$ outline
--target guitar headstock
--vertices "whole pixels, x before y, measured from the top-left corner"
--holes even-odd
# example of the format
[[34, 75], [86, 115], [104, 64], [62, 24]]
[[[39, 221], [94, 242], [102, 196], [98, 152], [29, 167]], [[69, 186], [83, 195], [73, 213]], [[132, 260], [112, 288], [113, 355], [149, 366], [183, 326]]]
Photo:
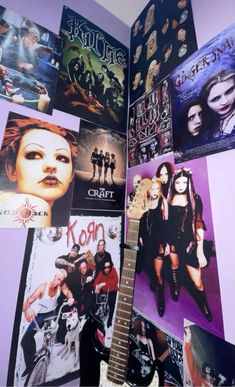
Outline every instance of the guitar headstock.
[[151, 186], [152, 182], [150, 178], [144, 178], [146, 179], [142, 179], [135, 195], [128, 209], [127, 210], [127, 214], [128, 218], [135, 219], [140, 219], [143, 213], [147, 211], [148, 209], [148, 200], [147, 193], [149, 190]]

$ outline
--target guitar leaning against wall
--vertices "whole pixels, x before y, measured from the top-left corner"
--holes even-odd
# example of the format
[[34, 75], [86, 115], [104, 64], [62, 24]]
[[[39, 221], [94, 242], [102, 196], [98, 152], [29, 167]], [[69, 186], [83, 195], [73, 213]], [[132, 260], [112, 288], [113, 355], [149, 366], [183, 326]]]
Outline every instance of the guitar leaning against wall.
[[[149, 363], [147, 372], [141, 373], [142, 367], [135, 370], [131, 369], [131, 380], [127, 380], [130, 373], [130, 366], [128, 369], [129, 346], [130, 338], [129, 333], [132, 308], [133, 295], [135, 272], [139, 227], [139, 220], [141, 216], [147, 209], [147, 191], [151, 184], [151, 179], [143, 179], [132, 203], [127, 211], [128, 218], [128, 228], [127, 239], [124, 251], [124, 260], [123, 264], [119, 295], [116, 309], [116, 313], [112, 340], [111, 349], [105, 345], [105, 331], [103, 322], [93, 312], [87, 321], [82, 331], [80, 343], [80, 386], [102, 386], [123, 385], [126, 380], [128, 385], [143, 386], [148, 386], [151, 382], [154, 387], [159, 386], [159, 381], [158, 372], [156, 372], [156, 362]], [[105, 363], [109, 365], [106, 373]]]

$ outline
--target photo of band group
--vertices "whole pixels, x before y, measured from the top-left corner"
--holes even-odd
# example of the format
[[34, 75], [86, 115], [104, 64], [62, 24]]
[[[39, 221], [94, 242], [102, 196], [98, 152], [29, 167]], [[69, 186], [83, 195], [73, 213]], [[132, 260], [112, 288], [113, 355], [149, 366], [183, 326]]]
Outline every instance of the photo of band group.
[[[0, 229], [3, 256], [11, 260], [12, 266], [3, 265], [4, 278], [1, 287], [3, 294], [8, 292], [12, 304], [3, 320], [7, 323], [4, 368], [0, 383], [12, 386], [36, 386], [59, 385], [101, 386], [126, 383], [133, 386], [235, 386], [235, 335], [232, 318], [235, 308], [231, 303], [234, 279], [233, 246], [235, 177], [231, 160], [235, 151], [235, 24], [224, 22], [224, 28], [209, 36], [198, 46], [198, 21], [202, 11], [197, 0], [150, 0], [134, 22], [123, 44], [115, 29], [112, 33], [101, 23], [103, 8], [97, 5], [97, 20], [76, 3], [73, 8], [69, 2], [48, 5], [48, 12], [57, 9], [57, 27], [27, 13], [21, 15], [13, 0], [10, 5], [0, 5], [0, 102], [2, 113], [0, 124]], [[29, 0], [22, 0], [30, 8]]]

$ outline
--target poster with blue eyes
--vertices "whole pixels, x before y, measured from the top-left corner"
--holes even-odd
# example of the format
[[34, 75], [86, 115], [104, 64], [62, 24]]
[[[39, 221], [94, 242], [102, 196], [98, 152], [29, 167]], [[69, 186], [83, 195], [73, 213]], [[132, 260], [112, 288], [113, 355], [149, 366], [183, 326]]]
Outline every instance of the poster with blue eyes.
[[172, 109], [173, 131], [174, 153], [176, 163], [219, 152], [228, 150], [235, 147], [235, 60], [234, 55], [235, 43], [235, 23], [214, 38], [201, 48], [170, 74], [170, 79], [172, 94]]
[[139, 222], [139, 233], [134, 296], [133, 306], [158, 326], [183, 340], [183, 319], [188, 318], [219, 337], [224, 338], [224, 333], [219, 279], [215, 240], [213, 227], [206, 157], [175, 165], [172, 154], [140, 165], [129, 168], [127, 176], [127, 213], [129, 218], [137, 218]]
[[7, 121], [0, 150], [0, 227], [9, 228], [27, 228], [34, 227], [67, 226], [71, 210], [74, 181], [74, 171], [77, 154], [77, 132], [63, 128], [58, 125], [10, 112]]
[[60, 64], [61, 54], [61, 39], [55, 34], [25, 17], [21, 16], [6, 8], [0, 6], [0, 98], [51, 115], [54, 105], [57, 78]]
[[183, 348], [181, 340], [162, 329], [136, 309], [133, 309], [132, 312], [130, 328], [129, 351], [129, 356], [127, 370], [127, 380], [134, 385], [149, 385], [153, 386], [157, 385], [162, 386], [183, 386]]
[[[101, 212], [97, 215], [91, 211], [88, 213], [75, 212], [71, 215], [68, 227], [51, 227], [31, 229], [28, 233], [17, 304], [10, 356], [8, 375], [8, 385], [15, 386], [31, 386], [62, 385], [79, 377], [80, 361], [80, 339], [83, 329], [89, 322], [91, 318], [90, 312], [99, 322], [99, 338], [103, 337], [102, 343], [106, 350], [110, 349], [115, 311], [115, 302], [117, 294], [120, 273], [121, 255], [120, 243], [122, 242], [122, 214], [118, 214], [110, 216]], [[103, 285], [105, 273], [107, 286]], [[81, 356], [86, 354], [81, 349]]]
[[205, 330], [191, 321], [185, 320], [184, 323], [184, 341], [183, 345], [184, 367], [184, 386], [235, 386], [235, 346], [227, 341], [221, 339]]
[[130, 52], [130, 102], [131, 104], [144, 94], [148, 92], [165, 77], [176, 67], [192, 54], [197, 48], [197, 44], [190, 0], [151, 0], [144, 9], [134, 23], [131, 29]]
[[131, 167], [154, 160], [160, 156], [168, 153], [173, 150], [173, 143], [171, 117], [171, 109], [169, 85], [168, 79], [166, 78], [158, 85], [153, 88], [149, 93], [138, 100], [129, 108], [128, 144], [128, 166]]
[[114, 129], [125, 133], [126, 129], [127, 105], [128, 71], [128, 49], [115, 39], [98, 27], [66, 6], [63, 9], [60, 32], [63, 43], [62, 60], [59, 75], [57, 89], [56, 109], [60, 110], [82, 118], [95, 124]]
[[82, 120], [81, 119], [78, 140], [78, 155], [75, 170], [75, 182], [72, 207], [76, 209], [85, 209], [110, 210], [114, 211], [119, 210], [124, 210], [125, 200], [126, 153], [126, 135], [106, 128], [100, 127]]

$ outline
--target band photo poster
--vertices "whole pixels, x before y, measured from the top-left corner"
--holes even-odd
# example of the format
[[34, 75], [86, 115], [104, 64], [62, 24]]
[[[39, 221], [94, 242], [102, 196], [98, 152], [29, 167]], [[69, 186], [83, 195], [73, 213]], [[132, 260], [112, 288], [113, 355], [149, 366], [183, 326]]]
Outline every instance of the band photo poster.
[[127, 379], [134, 385], [138, 385], [183, 386], [183, 348], [182, 343], [180, 340], [169, 333], [161, 329], [150, 320], [140, 313], [137, 309], [133, 309], [131, 318], [130, 327], [129, 356], [127, 370]]
[[184, 386], [200, 386], [204, 385], [209, 386], [235, 386], [235, 346], [227, 341], [223, 340], [192, 322], [185, 319], [184, 322], [184, 341], [183, 345], [184, 367]]
[[[183, 318], [189, 318], [223, 339], [224, 335], [215, 241], [213, 228], [206, 159], [202, 158], [178, 165], [174, 164], [173, 154], [129, 169], [127, 175], [127, 214], [140, 214], [139, 234], [134, 299], [134, 307], [155, 323], [183, 340]], [[172, 312], [176, 316], [172, 325]], [[144, 196], [145, 188], [147, 192]]]
[[144, 94], [148, 92], [174, 69], [178, 65], [191, 55], [197, 48], [197, 44], [190, 0], [151, 0], [144, 9], [134, 23], [131, 29], [130, 54], [130, 102], [131, 104]]
[[78, 155], [75, 170], [75, 181], [72, 208], [83, 209], [124, 210], [125, 202], [126, 154], [126, 135], [113, 130], [101, 127], [81, 120], [78, 138]]
[[234, 56], [235, 24], [233, 24], [202, 47], [182, 64], [173, 71], [170, 76], [172, 95], [172, 107], [173, 137], [175, 161], [177, 163], [199, 157], [231, 149], [235, 147], [235, 137], [234, 133], [235, 123], [235, 60]]
[[42, 120], [21, 115], [16, 113], [10, 112], [8, 117], [0, 151], [0, 181], [1, 185], [0, 200], [0, 227], [19, 228], [39, 227], [64, 226], [68, 225], [71, 210], [74, 180], [74, 170], [76, 162], [78, 142], [77, 137], [78, 133], [47, 122]]
[[[108, 216], [81, 213], [78, 215], [71, 215], [68, 227], [37, 228], [29, 231], [20, 285], [12, 342], [8, 376], [8, 385], [20, 386], [25, 385], [46, 385], [47, 383], [62, 384], [79, 377], [78, 371], [80, 367], [79, 354], [79, 338], [84, 325], [91, 313], [103, 328], [105, 346], [110, 349], [114, 318], [115, 304], [118, 288], [121, 261], [120, 256], [120, 245], [122, 238], [122, 215]], [[107, 288], [103, 285], [106, 277]], [[47, 270], [40, 270], [43, 266]]]
[[55, 34], [25, 17], [18, 14], [0, 5], [0, 98], [51, 115], [54, 105], [57, 78], [61, 59], [61, 39]]
[[155, 159], [159, 156], [171, 152], [173, 148], [172, 126], [171, 119], [171, 107], [169, 85], [168, 79], [166, 78], [156, 86], [146, 95], [137, 100], [129, 109], [128, 143], [128, 166], [130, 167], [150, 161]]
[[128, 84], [128, 49], [115, 39], [86, 19], [64, 5], [61, 23], [60, 34], [63, 41], [62, 60], [57, 87], [57, 98], [56, 107], [57, 109], [80, 117], [101, 126], [112, 128], [125, 133], [126, 129]]

